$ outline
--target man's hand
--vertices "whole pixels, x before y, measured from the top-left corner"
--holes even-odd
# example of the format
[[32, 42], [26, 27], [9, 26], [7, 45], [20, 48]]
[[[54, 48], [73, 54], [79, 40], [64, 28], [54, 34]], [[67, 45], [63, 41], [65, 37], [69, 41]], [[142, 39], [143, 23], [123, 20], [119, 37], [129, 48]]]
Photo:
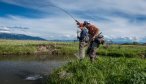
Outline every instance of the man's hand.
[[80, 39], [79, 35], [78, 37], [77, 35], [77, 39]]
[[76, 20], [75, 20], [77, 25], [80, 25], [80, 22]]

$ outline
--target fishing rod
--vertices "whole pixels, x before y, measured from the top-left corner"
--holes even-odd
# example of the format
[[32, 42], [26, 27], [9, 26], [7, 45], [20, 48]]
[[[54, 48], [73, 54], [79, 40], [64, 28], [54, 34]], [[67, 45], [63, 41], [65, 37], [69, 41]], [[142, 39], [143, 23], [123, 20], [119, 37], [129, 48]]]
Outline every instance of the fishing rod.
[[[74, 18], [72, 14], [69, 13], [69, 12], [62, 8], [49, 1], [47, 1], [45, 2], [46, 4], [40, 6], [40, 7], [51, 6], [49, 7], [54, 7], [60, 10], [69, 16], [76, 22], [78, 22], [78, 20]], [[88, 15], [86, 15], [92, 19], [96, 19], [93, 17]], [[34, 1], [34, 3], [35, 3], [35, 2]], [[43, 3], [44, 3], [44, 2], [43, 2]]]
[[69, 12], [62, 8], [58, 6], [54, 5], [52, 6], [55, 7], [63, 11], [68, 15], [74, 20], [76, 21], [76, 20]]
[[[69, 13], [69, 12], [62, 8], [50, 2], [49, 3], [49, 4], [41, 6], [42, 7], [48, 6], [57, 8], [58, 9], [62, 11], [69, 16], [76, 22], [79, 22], [73, 17], [74, 16]], [[48, 3], [48, 2], [47, 1], [47, 3]]]
[[[48, 6], [57, 8], [58, 9], [62, 11], [69, 16], [76, 22], [79, 23], [79, 21], [73, 17], [74, 16], [69, 13], [69, 12], [62, 8], [52, 3], [47, 1], [46, 3], [48, 3], [46, 5], [42, 5], [42, 7]], [[96, 19], [92, 17], [88, 15], [88, 17], [92, 18], [90, 19]]]

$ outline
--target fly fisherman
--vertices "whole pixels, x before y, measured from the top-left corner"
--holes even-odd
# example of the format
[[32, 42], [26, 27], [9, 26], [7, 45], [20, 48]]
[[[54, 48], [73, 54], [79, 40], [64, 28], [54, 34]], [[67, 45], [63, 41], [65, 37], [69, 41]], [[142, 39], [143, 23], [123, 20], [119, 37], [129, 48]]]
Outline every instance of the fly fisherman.
[[77, 37], [79, 40], [79, 51], [78, 56], [80, 60], [81, 61], [85, 56], [85, 47], [87, 46], [89, 39], [88, 30], [84, 27], [80, 25], [82, 25], [84, 24], [79, 25], [81, 24], [79, 24], [77, 23], [79, 29], [80, 27], [80, 31], [77, 31]]
[[99, 35], [99, 28], [98, 28], [95, 26], [91, 24], [86, 21], [83, 22], [85, 23], [80, 23], [80, 22], [76, 20], [77, 24], [80, 28], [86, 27], [88, 30], [88, 34], [91, 36], [89, 36], [90, 38], [89, 43], [90, 41], [87, 51], [87, 53], [89, 56], [92, 63], [95, 59], [96, 57], [96, 50], [99, 46], [99, 45], [104, 43], [104, 41], [103, 36]]

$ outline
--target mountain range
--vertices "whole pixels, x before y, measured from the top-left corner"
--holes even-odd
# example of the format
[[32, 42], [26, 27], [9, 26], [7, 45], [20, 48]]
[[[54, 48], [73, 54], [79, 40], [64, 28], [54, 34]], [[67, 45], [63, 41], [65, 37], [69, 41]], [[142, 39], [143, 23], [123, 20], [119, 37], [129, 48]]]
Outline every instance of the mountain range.
[[10, 39], [15, 40], [13, 39], [20, 40], [47, 40], [39, 37], [38, 37], [26, 35], [22, 34], [18, 34], [8, 33], [0, 33], [0, 39]]
[[[21, 40], [46, 40], [46, 39], [39, 37], [26, 35], [25, 34], [21, 34], [7, 33], [0, 33], [0, 39], [10, 39], [14, 40], [12, 39]], [[130, 37], [121, 37], [113, 38], [105, 37], [105, 40], [110, 42], [113, 41], [111, 42], [120, 44], [125, 43], [131, 43], [135, 42], [142, 43], [146, 43], [146, 37], [145, 37], [138, 39], [134, 39]], [[75, 41], [77, 40], [71, 40], [61, 39], [57, 40], [55, 39], [53, 40], [49, 40], [51, 41], [57, 41], [61, 42], [59, 41], [64, 42], [68, 42]], [[47, 39], [48, 40], [50, 39]]]

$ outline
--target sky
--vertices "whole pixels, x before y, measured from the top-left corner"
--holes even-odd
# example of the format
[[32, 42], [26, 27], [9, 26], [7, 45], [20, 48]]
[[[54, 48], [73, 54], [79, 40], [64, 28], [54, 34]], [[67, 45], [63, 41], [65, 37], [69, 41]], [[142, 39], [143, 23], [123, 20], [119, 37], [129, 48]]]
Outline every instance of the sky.
[[72, 40], [76, 39], [76, 33], [78, 29], [76, 24], [74, 20], [67, 14], [63, 11], [56, 7], [59, 7], [66, 11], [70, 14], [76, 19], [81, 22], [85, 21], [85, 20], [90, 22], [92, 24], [99, 28], [103, 35], [107, 38], [123, 38], [138, 39], [146, 38], [146, 10], [145, 3], [146, 5], [146, 0], [0, 0], [0, 32], [5, 33], [9, 33], [24, 34], [33, 36], [37, 36], [50, 40], [56, 39], [63, 40]]

